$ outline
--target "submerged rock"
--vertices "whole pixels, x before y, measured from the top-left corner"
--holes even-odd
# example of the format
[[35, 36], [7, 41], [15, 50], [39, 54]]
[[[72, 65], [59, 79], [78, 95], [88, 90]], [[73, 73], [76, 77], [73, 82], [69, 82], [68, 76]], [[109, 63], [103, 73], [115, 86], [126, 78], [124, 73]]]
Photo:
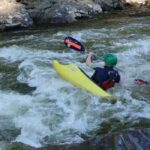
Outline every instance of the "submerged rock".
[[146, 129], [141, 129], [143, 130], [133, 129], [127, 132], [115, 134], [114, 136], [113, 134], [102, 138], [98, 137], [97, 137], [90, 141], [90, 143], [94, 146], [92, 146], [94, 150], [104, 149], [105, 150], [111, 149], [124, 150], [132, 150], [139, 149], [148, 150], [150, 146], [150, 128]]

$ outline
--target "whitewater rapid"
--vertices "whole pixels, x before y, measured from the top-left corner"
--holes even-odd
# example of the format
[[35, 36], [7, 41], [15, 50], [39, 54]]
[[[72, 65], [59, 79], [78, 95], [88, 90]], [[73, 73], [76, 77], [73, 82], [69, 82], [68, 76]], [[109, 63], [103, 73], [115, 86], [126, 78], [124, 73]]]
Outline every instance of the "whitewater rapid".
[[[110, 28], [83, 29], [71, 32], [65, 31], [57, 31], [50, 35], [45, 32], [40, 33], [40, 31], [19, 37], [15, 37], [11, 40], [5, 41], [8, 46], [1, 46], [0, 51], [0, 61], [3, 66], [11, 68], [14, 63], [16, 67], [15, 73], [16, 77], [16, 82], [24, 84], [35, 89], [25, 94], [7, 87], [4, 90], [2, 85], [0, 85], [0, 122], [6, 122], [7, 126], [0, 126], [0, 130], [13, 129], [19, 130], [20, 132], [12, 141], [21, 142], [36, 147], [40, 147], [46, 144], [54, 144], [75, 143], [82, 142], [81, 133], [89, 135], [94, 135], [97, 130], [103, 130], [104, 126], [109, 124], [109, 128], [105, 129], [106, 134], [115, 131], [134, 126], [139, 123], [141, 119], [148, 120], [150, 119], [150, 105], [149, 100], [150, 96], [149, 92], [150, 88], [144, 87], [137, 87], [134, 83], [134, 79], [139, 78], [150, 81], [150, 69], [149, 65], [150, 61], [150, 35], [145, 34], [141, 36], [131, 34], [128, 30], [134, 26], [138, 29], [137, 24], [121, 25], [117, 28]], [[119, 60], [117, 67], [120, 71], [122, 77], [121, 84], [119, 85], [112, 91], [114, 95], [119, 97], [116, 104], [112, 104], [75, 87], [58, 76], [52, 66], [52, 60], [57, 59], [64, 63], [75, 63], [90, 75], [93, 73], [84, 63], [87, 53], [92, 50], [98, 54], [99, 58], [95, 63], [103, 66], [102, 55], [107, 52], [111, 52], [116, 54]], [[81, 54], [77, 53], [65, 48], [63, 44], [63, 40], [66, 35], [78, 33], [79, 31], [83, 44], [90, 42], [93, 44], [87, 44], [86, 54]], [[10, 77], [14, 75], [13, 73], [5, 71], [5, 68], [2, 68], [0, 74], [0, 80], [6, 80], [4, 76], [10, 75]], [[47, 44], [52, 43], [52, 47], [47, 48]], [[124, 35], [122, 35], [124, 31], [129, 32]], [[16, 44], [21, 41], [24, 44]], [[41, 45], [45, 45], [43, 49]], [[57, 45], [53, 43], [59, 43]], [[30, 43], [28, 47], [28, 42]]]

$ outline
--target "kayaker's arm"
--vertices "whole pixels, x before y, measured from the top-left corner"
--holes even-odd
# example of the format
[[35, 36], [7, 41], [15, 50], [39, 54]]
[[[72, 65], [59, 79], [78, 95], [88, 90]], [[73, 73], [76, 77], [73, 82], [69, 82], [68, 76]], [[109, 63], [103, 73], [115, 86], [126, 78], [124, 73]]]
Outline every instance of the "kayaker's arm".
[[[91, 68], [92, 66], [92, 61], [94, 57], [95, 59], [95, 54], [91, 52], [90, 52], [87, 57], [86, 61], [86, 65]], [[92, 57], [93, 57], [93, 58], [92, 59]]]

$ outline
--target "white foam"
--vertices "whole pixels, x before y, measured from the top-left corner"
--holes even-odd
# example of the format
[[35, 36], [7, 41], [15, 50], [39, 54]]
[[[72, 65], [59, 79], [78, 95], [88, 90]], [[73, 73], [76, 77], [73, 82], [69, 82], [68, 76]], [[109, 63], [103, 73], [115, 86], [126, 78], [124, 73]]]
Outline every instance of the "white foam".
[[[21, 134], [14, 140], [36, 147], [41, 147], [47, 138], [50, 139], [49, 143], [64, 143], [79, 142], [83, 140], [79, 137], [80, 133], [87, 133], [95, 130], [100, 127], [102, 122], [108, 122], [112, 119], [118, 119], [121, 123], [131, 122], [133, 123], [140, 118], [150, 119], [149, 115], [150, 111], [149, 103], [140, 99], [134, 99], [132, 96], [132, 87], [131, 85], [134, 79], [142, 72], [150, 72], [149, 62], [145, 59], [144, 55], [149, 55], [149, 38], [134, 41], [128, 41], [123, 46], [127, 50], [120, 52], [116, 52], [119, 59], [118, 67], [122, 69], [121, 75], [123, 76], [125, 71], [127, 72], [126, 83], [128, 84], [121, 89], [117, 89], [114, 93], [122, 98], [115, 104], [106, 103], [97, 97], [75, 87], [58, 76], [51, 65], [52, 59], [58, 59], [63, 62], [68, 63], [75, 62], [89, 74], [91, 73], [84, 64], [80, 63], [77, 59], [81, 54], [75, 54], [71, 52], [66, 53], [62, 52], [58, 53], [53, 51], [36, 49], [30, 49], [25, 47], [15, 46], [0, 48], [0, 57], [9, 62], [19, 62], [18, 68], [20, 72], [16, 79], [20, 82], [25, 83], [29, 86], [36, 88], [31, 95], [23, 95], [9, 91], [0, 91], [1, 100], [0, 103], [0, 114], [3, 116], [8, 116], [13, 120], [16, 127], [17, 128], [21, 129]], [[90, 39], [94, 41], [100, 38], [107, 38], [109, 37], [107, 29], [95, 29], [91, 30], [81, 30], [82, 41]], [[59, 32], [52, 37], [64, 36], [66, 34]], [[113, 41], [115, 46], [120, 46], [119, 42]], [[49, 38], [44, 38], [43, 41], [48, 42]], [[115, 31], [111, 32], [111, 36], [115, 35]], [[58, 42], [57, 39], [54, 39], [55, 42]]]
[[49, 136], [50, 132], [49, 127], [45, 125], [44, 125], [43, 121], [43, 117], [41, 113], [37, 111], [33, 108], [34, 109], [30, 109], [24, 116], [16, 117], [14, 120], [14, 121], [16, 125], [16, 127], [21, 128], [21, 133], [16, 139], [16, 141], [21, 142], [23, 141], [25, 144], [31, 145], [35, 147], [39, 147], [41, 146], [40, 142], [42, 141], [44, 137]]
[[47, 59], [61, 58], [71, 59], [74, 57], [70, 54], [72, 53], [67, 53], [67, 54], [62, 52], [60, 56], [60, 53], [56, 52], [52, 52], [47, 50], [44, 51], [43, 49], [42, 51], [35, 49], [31, 49], [24, 47], [22, 47], [14, 45], [10, 47], [6, 47], [0, 48], [0, 57], [6, 60], [6, 61], [13, 62], [26, 60], [30, 59], [34, 60], [39, 59], [44, 60], [44, 58], [46, 62]]
[[10, 117], [17, 116], [19, 112], [23, 110], [28, 108], [31, 105], [32, 97], [31, 97], [27, 95], [24, 96], [19, 94], [10, 92], [11, 93], [5, 92], [0, 91], [0, 97], [1, 95], [0, 102], [0, 113], [2, 116], [6, 116]]

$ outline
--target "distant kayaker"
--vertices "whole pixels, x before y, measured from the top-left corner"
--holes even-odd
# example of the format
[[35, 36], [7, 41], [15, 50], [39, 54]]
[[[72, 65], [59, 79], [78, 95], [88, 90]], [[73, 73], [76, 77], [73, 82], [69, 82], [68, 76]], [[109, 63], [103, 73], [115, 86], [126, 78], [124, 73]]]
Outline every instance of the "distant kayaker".
[[148, 86], [149, 88], [150, 84], [150, 83], [141, 79], [135, 79], [135, 84], [137, 84], [139, 86]]
[[[110, 88], [114, 87], [115, 83], [119, 83], [120, 79], [120, 75], [119, 75], [118, 71], [115, 70], [114, 67], [117, 63], [117, 61], [118, 61], [116, 56], [112, 54], [108, 54], [104, 56], [104, 59], [103, 59], [105, 63], [104, 68], [98, 67], [93, 68], [95, 71], [91, 78], [93, 81], [103, 89], [106, 90]], [[90, 67], [91, 69], [92, 67], [92, 58], [96, 57], [95, 56], [95, 54], [91, 52], [88, 55], [88, 56], [86, 60], [86, 65]]]

